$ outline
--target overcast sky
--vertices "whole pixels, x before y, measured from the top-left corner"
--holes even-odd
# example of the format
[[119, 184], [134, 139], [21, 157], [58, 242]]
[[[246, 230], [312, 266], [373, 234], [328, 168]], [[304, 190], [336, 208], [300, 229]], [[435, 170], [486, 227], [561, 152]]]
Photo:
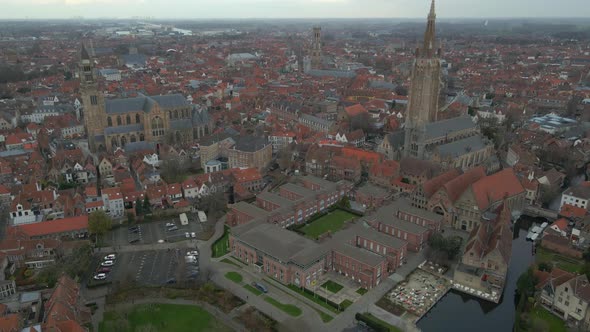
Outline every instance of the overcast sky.
[[[430, 0], [0, 0], [0, 18], [70, 18], [76, 16], [82, 16], [86, 18], [111, 17], [152, 16], [158, 18], [352, 18], [375, 17], [414, 18], [425, 17], [428, 11]], [[437, 0], [437, 13], [440, 18], [523, 17], [590, 17], [590, 0]]]

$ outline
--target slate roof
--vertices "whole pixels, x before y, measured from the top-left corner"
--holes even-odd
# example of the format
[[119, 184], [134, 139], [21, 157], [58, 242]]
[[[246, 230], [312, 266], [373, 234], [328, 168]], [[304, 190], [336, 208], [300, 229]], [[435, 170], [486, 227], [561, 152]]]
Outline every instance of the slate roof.
[[186, 129], [192, 129], [192, 123], [188, 121], [185, 119], [178, 119], [174, 120], [170, 120], [170, 125], [171, 129], [175, 130]]
[[460, 131], [473, 128], [476, 126], [469, 115], [465, 115], [463, 116], [457, 117], [427, 124], [425, 127], [426, 138], [427, 140], [437, 138], [443, 137], [454, 132]]
[[165, 109], [181, 107], [190, 105], [183, 95], [179, 94], [174, 94], [170, 95], [148, 96], [141, 96], [129, 98], [111, 99], [107, 99], [105, 102], [105, 110], [107, 114], [118, 114], [141, 111], [146, 112], [150, 112], [155, 103], [159, 104], [161, 108]]
[[139, 123], [136, 124], [124, 125], [120, 126], [112, 127], [109, 127], [105, 128], [105, 133], [106, 135], [117, 134], [121, 134], [133, 132], [143, 132], [143, 124]]
[[441, 145], [437, 148], [440, 156], [444, 158], [450, 157], [451, 158], [456, 158], [473, 151], [478, 151], [484, 149], [487, 145], [480, 135], [477, 135], [469, 137], [446, 144]]
[[237, 136], [236, 139], [235, 149], [238, 150], [248, 152], [253, 152], [257, 151], [261, 149], [269, 144], [265, 137], [249, 136]]
[[388, 140], [390, 145], [394, 147], [403, 147], [405, 142], [405, 132], [401, 130], [391, 133], [386, 135], [384, 138]]

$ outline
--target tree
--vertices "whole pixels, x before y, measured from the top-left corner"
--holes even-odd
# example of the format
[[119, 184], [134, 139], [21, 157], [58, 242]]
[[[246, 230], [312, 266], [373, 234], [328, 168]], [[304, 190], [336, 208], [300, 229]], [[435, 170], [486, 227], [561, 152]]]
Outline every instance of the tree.
[[517, 281], [517, 292], [522, 296], [528, 297], [533, 295], [535, 290], [535, 286], [537, 282], [533, 272], [532, 268], [528, 268], [527, 271], [520, 276]]
[[542, 262], [538, 264], [538, 270], [543, 271], [550, 272], [552, 270], [552, 266], [548, 263], [546, 262]]
[[133, 213], [129, 212], [127, 214], [127, 222], [130, 226], [131, 225], [135, 223], [135, 215]]
[[89, 215], [88, 226], [90, 234], [94, 234], [99, 236], [104, 234], [112, 228], [112, 220], [102, 209], [97, 211], [93, 212]]
[[139, 197], [138, 197], [135, 202], [135, 211], [137, 216], [141, 216], [142, 215], [144, 211], [142, 202]]
[[394, 92], [395, 90], [396, 95], [402, 96], [406, 96], [408, 95], [408, 91], [407, 88], [401, 85], [399, 85], [395, 88]]
[[151, 205], [149, 199], [147, 195], [144, 196], [143, 206], [143, 210], [145, 214], [147, 214], [151, 213]]

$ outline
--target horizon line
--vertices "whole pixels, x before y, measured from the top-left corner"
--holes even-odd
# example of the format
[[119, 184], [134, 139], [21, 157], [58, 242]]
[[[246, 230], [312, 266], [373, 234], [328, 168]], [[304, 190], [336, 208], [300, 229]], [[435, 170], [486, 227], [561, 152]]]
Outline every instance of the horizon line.
[[[424, 17], [389, 17], [385, 16], [381, 17], [295, 17], [154, 17], [137, 15], [139, 16], [119, 17], [85, 17], [81, 16], [65, 17], [20, 17], [16, 18], [0, 17], [0, 21], [29, 20], [148, 20], [152, 21], [163, 20], [344, 20], [356, 20], [377, 19], [381, 20], [385, 19], [418, 20], [424, 20]], [[590, 22], [590, 17], [578, 16], [539, 16], [535, 17], [517, 16], [499, 16], [495, 17], [437, 17], [437, 22], [449, 20], [495, 20], [518, 19], [553, 19], [586, 20]]]

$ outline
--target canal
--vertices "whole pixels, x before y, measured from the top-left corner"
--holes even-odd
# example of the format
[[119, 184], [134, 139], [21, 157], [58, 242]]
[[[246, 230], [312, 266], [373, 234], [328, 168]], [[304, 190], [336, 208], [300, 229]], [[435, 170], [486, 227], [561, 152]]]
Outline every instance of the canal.
[[475, 298], [452, 290], [446, 295], [416, 325], [424, 332], [450, 331], [457, 332], [512, 332], [515, 318], [515, 300], [514, 296], [518, 278], [530, 265], [533, 261], [532, 248], [532, 242], [526, 240], [527, 231], [533, 221], [543, 223], [543, 219], [534, 219], [522, 216], [517, 224], [520, 228], [519, 232], [515, 232], [515, 237], [512, 244], [512, 253], [507, 282], [501, 302], [496, 304]]

